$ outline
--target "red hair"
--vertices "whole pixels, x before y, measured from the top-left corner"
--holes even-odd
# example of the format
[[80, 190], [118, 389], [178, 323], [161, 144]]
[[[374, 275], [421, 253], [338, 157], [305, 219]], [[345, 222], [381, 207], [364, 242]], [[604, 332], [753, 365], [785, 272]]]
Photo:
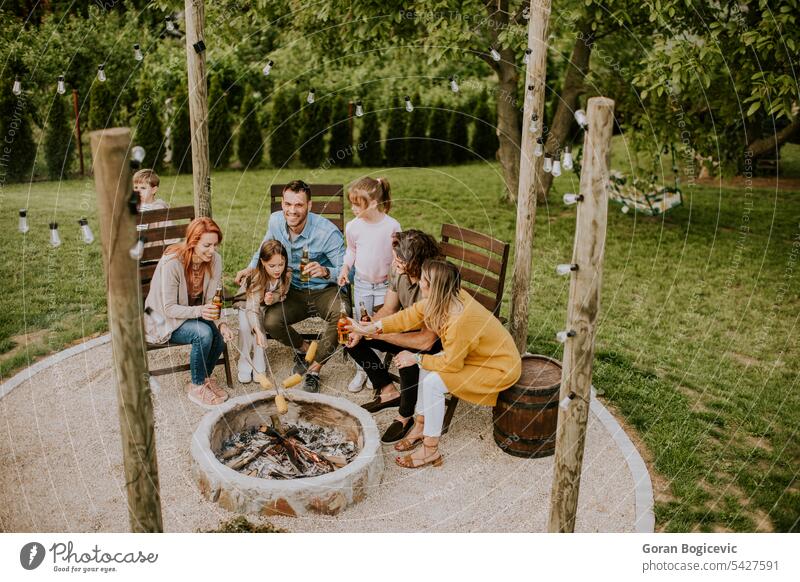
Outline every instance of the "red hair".
[[[181, 262], [184, 266], [187, 281], [189, 281], [191, 264], [194, 254], [194, 250], [203, 235], [209, 233], [215, 233], [218, 237], [218, 243], [222, 242], [223, 236], [220, 228], [210, 217], [201, 217], [193, 220], [187, 227], [186, 234], [184, 242], [172, 245], [166, 249], [165, 254], [174, 254]], [[212, 266], [209, 262], [202, 266], [207, 275], [211, 275]]]

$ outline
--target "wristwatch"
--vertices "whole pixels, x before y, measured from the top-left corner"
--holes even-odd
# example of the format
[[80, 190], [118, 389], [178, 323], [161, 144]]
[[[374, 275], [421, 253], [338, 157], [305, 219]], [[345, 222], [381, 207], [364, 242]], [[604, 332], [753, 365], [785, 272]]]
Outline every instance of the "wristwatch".
[[416, 353], [415, 355], [415, 359], [417, 364], [421, 369], [422, 366], [422, 354], [420, 353]]

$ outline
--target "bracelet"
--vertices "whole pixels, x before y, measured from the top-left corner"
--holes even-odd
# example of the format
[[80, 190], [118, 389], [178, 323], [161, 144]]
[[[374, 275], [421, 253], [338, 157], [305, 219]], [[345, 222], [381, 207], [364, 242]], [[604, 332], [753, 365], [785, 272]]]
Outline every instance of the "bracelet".
[[415, 355], [415, 359], [417, 364], [421, 369], [422, 366], [422, 354], [420, 353], [416, 353]]

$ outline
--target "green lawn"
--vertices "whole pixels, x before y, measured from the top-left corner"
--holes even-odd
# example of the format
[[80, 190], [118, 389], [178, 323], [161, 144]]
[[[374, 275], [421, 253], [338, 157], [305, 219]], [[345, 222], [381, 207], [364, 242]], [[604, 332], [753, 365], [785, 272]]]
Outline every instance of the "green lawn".
[[[759, 530], [797, 531], [800, 506], [797, 475], [800, 452], [796, 431], [800, 423], [798, 322], [800, 261], [800, 210], [800, 196], [795, 192], [725, 190], [698, 187], [685, 189], [686, 205], [661, 218], [634, 217], [610, 208], [602, 303], [594, 384], [637, 432], [650, 454], [653, 469], [668, 483], [668, 490], [657, 494], [657, 528], [668, 531]], [[79, 240], [77, 219], [85, 213], [98, 234], [92, 181], [5, 186], [1, 215], [3, 260], [0, 269], [5, 291], [0, 299], [0, 373], [2, 380], [38, 356], [105, 329], [104, 285], [98, 244], [86, 247]], [[513, 241], [515, 209], [500, 202], [500, 177], [497, 166], [470, 165], [450, 168], [380, 170], [391, 181], [395, 195], [393, 213], [404, 227], [417, 227], [436, 234], [445, 220]], [[540, 207], [536, 228], [529, 349], [560, 358], [560, 346], [553, 337], [565, 322], [568, 279], [556, 276], [553, 266], [570, 258], [574, 232], [574, 209], [562, 207], [560, 194], [577, 189], [577, 177], [569, 173], [558, 180], [547, 207]], [[214, 215], [227, 237], [222, 247], [228, 278], [244, 265], [265, 231], [269, 184], [300, 176], [310, 182], [347, 182], [366, 170], [218, 172], [213, 179]], [[191, 203], [191, 177], [164, 177], [161, 195], [173, 204]], [[64, 243], [57, 251], [49, 248], [47, 222], [58, 220]], [[17, 232], [17, 208], [28, 207], [32, 231], [24, 237]]]

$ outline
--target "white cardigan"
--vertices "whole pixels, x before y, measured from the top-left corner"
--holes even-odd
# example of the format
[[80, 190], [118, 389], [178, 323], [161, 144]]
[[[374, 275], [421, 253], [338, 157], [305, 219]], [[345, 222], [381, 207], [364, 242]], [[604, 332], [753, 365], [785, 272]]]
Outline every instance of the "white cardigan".
[[[154, 318], [145, 316], [145, 338], [148, 343], [159, 344], [168, 341], [174, 331], [186, 320], [200, 318], [204, 306], [189, 306], [188, 290], [183, 263], [173, 253], [162, 257], [155, 270], [145, 305], [163, 316], [164, 322], [157, 326]], [[222, 258], [215, 252], [212, 261], [212, 275], [204, 277], [202, 304], [209, 303], [222, 279]]]

